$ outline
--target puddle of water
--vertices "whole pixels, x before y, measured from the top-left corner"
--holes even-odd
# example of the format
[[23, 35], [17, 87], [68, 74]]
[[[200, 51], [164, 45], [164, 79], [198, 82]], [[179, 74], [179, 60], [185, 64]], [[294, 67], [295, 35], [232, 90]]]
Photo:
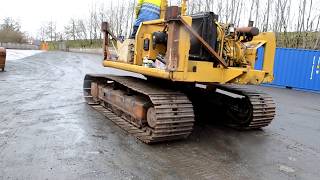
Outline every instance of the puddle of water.
[[279, 168], [279, 170], [284, 172], [287, 173], [294, 173], [295, 171], [293, 168], [285, 165], [280, 165]]

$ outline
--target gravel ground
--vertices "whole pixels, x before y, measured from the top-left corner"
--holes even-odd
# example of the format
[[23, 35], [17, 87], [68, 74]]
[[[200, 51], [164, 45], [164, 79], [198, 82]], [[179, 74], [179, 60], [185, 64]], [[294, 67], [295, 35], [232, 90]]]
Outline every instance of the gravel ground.
[[82, 95], [82, 83], [85, 73], [132, 74], [122, 71], [101, 67], [101, 56], [84, 54], [57, 52], [43, 52], [21, 59], [12, 57], [7, 63], [6, 72], [0, 74], [0, 179], [173, 179], [316, 179], [320, 178], [320, 94], [311, 93], [265, 87], [255, 87], [272, 95], [277, 103], [277, 116], [271, 126], [259, 131], [244, 132], [213, 125], [197, 125], [194, 132], [188, 140], [171, 143], [148, 146], [128, 135], [114, 124], [85, 104]]

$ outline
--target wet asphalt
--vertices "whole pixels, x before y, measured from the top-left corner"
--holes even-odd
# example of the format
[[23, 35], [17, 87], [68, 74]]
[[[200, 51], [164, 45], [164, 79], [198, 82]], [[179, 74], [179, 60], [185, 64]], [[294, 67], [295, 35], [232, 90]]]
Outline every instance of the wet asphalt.
[[82, 81], [86, 73], [129, 74], [122, 71], [101, 67], [101, 56], [95, 55], [59, 52], [46, 52], [18, 60], [11, 60], [7, 62], [6, 72], [0, 72], [0, 179], [130, 179], [235, 179], [320, 179], [320, 94], [267, 87], [253, 87], [264, 91], [272, 95], [277, 104], [277, 115], [273, 123], [268, 127], [262, 130], [246, 132], [210, 124], [197, 125], [191, 137], [187, 140], [150, 146], [142, 143], [119, 128], [103, 116], [85, 104], [82, 95]]

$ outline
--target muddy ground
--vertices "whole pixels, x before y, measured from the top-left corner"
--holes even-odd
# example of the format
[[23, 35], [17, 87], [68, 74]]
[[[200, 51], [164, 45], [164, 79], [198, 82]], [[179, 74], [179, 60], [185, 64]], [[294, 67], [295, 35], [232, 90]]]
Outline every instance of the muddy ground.
[[127, 134], [111, 122], [85, 104], [82, 95], [82, 83], [85, 73], [100, 73], [123, 74], [125, 72], [101, 67], [101, 57], [96, 55], [56, 52], [47, 52], [21, 59], [12, 59], [7, 62], [6, 72], [0, 74], [0, 179], [173, 179], [320, 179], [320, 94], [267, 87], [256, 87], [267, 92], [273, 96], [277, 104], [277, 115], [271, 126], [259, 131], [243, 132], [215, 125], [197, 125], [194, 132], [188, 140], [150, 146], [143, 144]]

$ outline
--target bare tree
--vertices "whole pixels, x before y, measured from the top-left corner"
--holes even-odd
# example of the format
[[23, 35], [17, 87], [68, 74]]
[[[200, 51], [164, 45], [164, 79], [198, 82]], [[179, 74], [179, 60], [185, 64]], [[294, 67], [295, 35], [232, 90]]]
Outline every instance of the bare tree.
[[50, 21], [46, 24], [45, 29], [46, 36], [52, 43], [52, 41], [56, 41], [57, 39], [57, 30], [56, 23], [52, 21]]
[[12, 19], [14, 18], [6, 17], [8, 18], [4, 18], [3, 22], [4, 23], [0, 25], [0, 42], [8, 42], [23, 43], [27, 41], [27, 37], [26, 33], [21, 32], [21, 27], [20, 23], [16, 20]]
[[69, 25], [65, 26], [64, 29], [65, 29], [64, 32], [67, 39], [69, 39], [76, 40], [77, 36], [77, 31], [76, 33], [77, 29], [76, 20], [72, 18], [71, 17]]
[[46, 39], [46, 27], [43, 25], [39, 28], [38, 33], [38, 37], [41, 41], [45, 41]]
[[[220, 22], [228, 23], [232, 23], [238, 26], [247, 25], [247, 19], [255, 21], [255, 26], [264, 31], [272, 30], [276, 32], [278, 45], [285, 47], [319, 48], [320, 40], [320, 12], [315, 6], [320, 0], [298, 0], [297, 7], [293, 5], [296, 1], [290, 0], [252, 0], [248, 1], [242, 0], [188, 0], [188, 14], [192, 14], [204, 11], [212, 11], [219, 15]], [[117, 1], [107, 1], [101, 4], [92, 3], [90, 10], [85, 18], [74, 18], [66, 25], [64, 30], [65, 34], [64, 38], [69, 39], [90, 39], [90, 41], [101, 39], [100, 24], [104, 21], [108, 21], [111, 29], [116, 36], [123, 36], [128, 37], [132, 31], [133, 24], [135, 20], [135, 12], [136, 0], [119, 0]], [[55, 23], [52, 22], [39, 29], [39, 35], [40, 39], [48, 39], [53, 41], [60, 37], [56, 30]], [[46, 37], [43, 36], [45, 31]]]
[[85, 20], [79, 19], [77, 22], [78, 33], [78, 37], [81, 39], [87, 40], [88, 38], [86, 25], [84, 21]]
[[3, 19], [3, 24], [1, 25], [1, 29], [4, 30], [19, 31], [20, 31], [21, 27], [20, 23], [12, 18], [11, 17], [7, 17]]

